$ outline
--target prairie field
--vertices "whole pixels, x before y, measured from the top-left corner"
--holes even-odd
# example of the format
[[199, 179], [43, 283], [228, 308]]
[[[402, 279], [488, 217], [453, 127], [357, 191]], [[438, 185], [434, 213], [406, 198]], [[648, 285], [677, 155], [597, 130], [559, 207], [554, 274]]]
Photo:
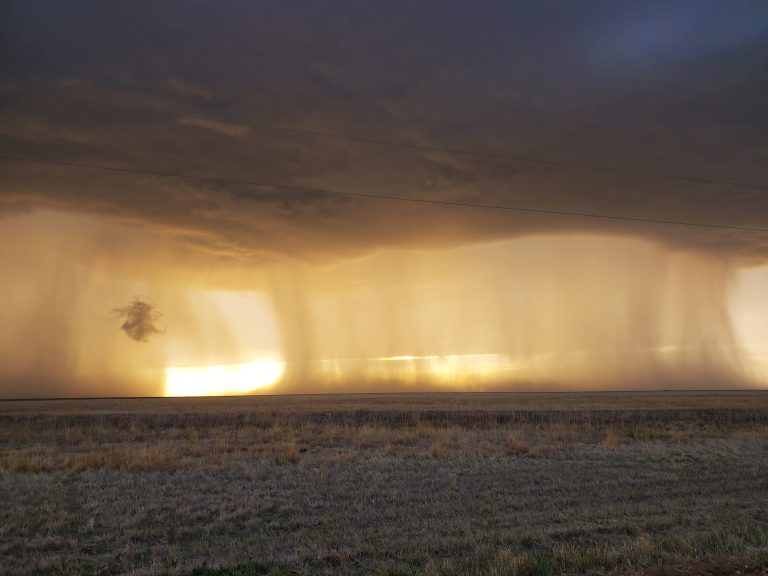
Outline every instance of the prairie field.
[[763, 574], [768, 572], [768, 392], [720, 392], [332, 395], [170, 399], [0, 401], [0, 574], [184, 574], [206, 575], [309, 574], [537, 575], [576, 574]]

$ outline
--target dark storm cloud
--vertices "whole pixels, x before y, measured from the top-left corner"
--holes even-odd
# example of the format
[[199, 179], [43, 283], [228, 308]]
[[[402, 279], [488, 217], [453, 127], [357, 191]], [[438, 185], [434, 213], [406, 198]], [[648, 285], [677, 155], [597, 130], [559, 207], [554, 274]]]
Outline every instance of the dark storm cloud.
[[111, 313], [123, 322], [120, 328], [129, 338], [138, 342], [144, 342], [148, 341], [150, 337], [161, 332], [157, 325], [162, 315], [150, 304], [138, 298], [135, 298], [125, 306], [114, 308]]
[[[2, 9], [2, 63], [5, 70], [0, 128], [0, 152], [24, 156], [355, 192], [758, 227], [767, 226], [768, 194], [765, 190], [633, 176], [381, 146], [265, 130], [251, 124], [273, 124], [389, 140], [454, 146], [560, 161], [768, 185], [768, 6], [764, 2], [482, 3], [294, 3], [198, 2], [116, 6], [85, 2], [5, 2]], [[403, 204], [214, 182], [139, 176], [2, 161], [1, 204], [18, 210], [43, 205], [101, 214], [147, 226], [198, 250], [252, 260], [282, 254], [312, 257], [364, 251], [387, 245], [434, 245], [541, 232], [584, 230], [628, 233], [755, 258], [768, 258], [768, 235], [725, 230], [715, 231]], [[81, 105], [79, 100], [205, 117], [154, 115], [145, 111]]]

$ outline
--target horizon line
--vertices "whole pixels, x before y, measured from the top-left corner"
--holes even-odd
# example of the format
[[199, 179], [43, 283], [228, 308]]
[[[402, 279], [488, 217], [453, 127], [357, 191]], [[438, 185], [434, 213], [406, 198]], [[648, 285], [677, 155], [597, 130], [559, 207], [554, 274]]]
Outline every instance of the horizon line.
[[178, 396], [77, 396], [0, 398], [0, 403], [11, 402], [77, 401], [82, 400], [166, 400], [213, 399], [236, 398], [256, 398], [265, 397], [269, 398], [315, 396], [370, 396], [463, 395], [511, 395], [515, 394], [526, 395], [549, 395], [566, 394], [575, 395], [628, 394], [689, 393], [748, 393], [753, 392], [768, 393], [768, 387], [755, 387], [749, 388], [662, 388], [640, 389], [560, 390], [523, 390], [475, 391], [469, 390], [447, 391], [428, 391], [360, 392], [288, 392], [276, 394], [244, 394], [222, 395]]

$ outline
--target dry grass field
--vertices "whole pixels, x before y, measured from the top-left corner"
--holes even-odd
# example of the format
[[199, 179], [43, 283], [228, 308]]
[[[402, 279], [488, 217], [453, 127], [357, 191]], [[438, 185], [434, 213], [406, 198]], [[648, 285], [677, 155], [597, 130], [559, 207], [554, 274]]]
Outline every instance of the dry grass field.
[[0, 574], [192, 574], [201, 575], [312, 574], [534, 575], [577, 574], [759, 574], [768, 568], [768, 392], [357, 395], [182, 399], [16, 401], [0, 402]]

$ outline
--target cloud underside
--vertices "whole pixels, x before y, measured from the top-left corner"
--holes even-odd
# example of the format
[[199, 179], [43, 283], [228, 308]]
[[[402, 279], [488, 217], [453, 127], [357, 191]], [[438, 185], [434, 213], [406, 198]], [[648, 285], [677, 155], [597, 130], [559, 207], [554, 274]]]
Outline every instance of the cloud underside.
[[[440, 11], [394, 5], [386, 11], [339, 7], [328, 14], [315, 10], [228, 13], [227, 8], [188, 7], [187, 25], [195, 29], [194, 43], [172, 26], [176, 16], [154, 6], [145, 16], [89, 13], [61, 7], [44, 14], [12, 2], [7, 9], [3, 34], [8, 69], [0, 121], [0, 153], [167, 173], [203, 176], [367, 194], [764, 228], [768, 196], [764, 189], [700, 183], [376, 145], [259, 128], [269, 124], [418, 144], [428, 143], [568, 162], [768, 185], [768, 112], [766, 101], [764, 6], [747, 4], [738, 10], [707, 3], [704, 8], [642, 4], [549, 14], [532, 5], [489, 8], [469, 23], [462, 9], [445, 8]], [[214, 181], [130, 174], [1, 160], [0, 211], [7, 213], [44, 207], [92, 214], [140, 226], [195, 253], [253, 262], [277, 258], [327, 259], [392, 247], [447, 246], [498, 238], [573, 231], [637, 236], [756, 261], [768, 259], [768, 233], [661, 225], [366, 199]], [[33, 57], [26, 40], [47, 37]], [[228, 22], [226, 36], [214, 22]], [[137, 43], [137, 25], [147, 31]], [[121, 106], [81, 105], [80, 101]], [[25, 98], [43, 92], [47, 99]]]

